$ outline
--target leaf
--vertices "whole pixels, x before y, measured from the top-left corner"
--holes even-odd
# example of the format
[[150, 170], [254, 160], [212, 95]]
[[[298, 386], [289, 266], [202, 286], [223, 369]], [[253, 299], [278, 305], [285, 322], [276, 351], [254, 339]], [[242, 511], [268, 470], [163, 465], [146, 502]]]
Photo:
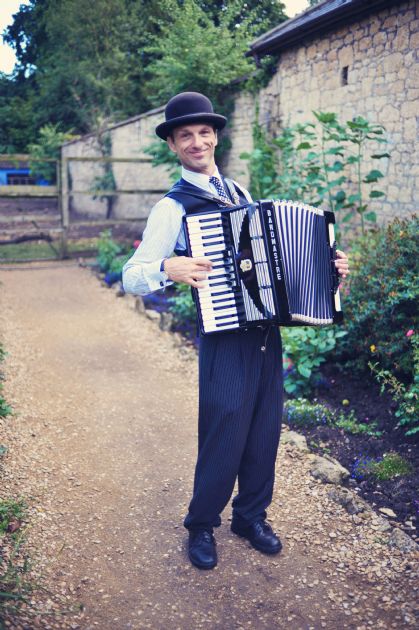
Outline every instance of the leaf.
[[297, 366], [297, 370], [302, 376], [306, 378], [310, 378], [311, 374], [311, 369], [304, 365], [305, 364], [301, 364]]
[[380, 154], [373, 154], [372, 153], [371, 158], [375, 159], [379, 159], [384, 158], [384, 157], [389, 158], [391, 157], [389, 153], [382, 153]]
[[351, 211], [350, 213], [348, 213], [343, 217], [342, 222], [346, 223], [347, 222], [352, 218], [353, 214]]
[[346, 195], [345, 191], [341, 190], [335, 194], [334, 198], [337, 202], [341, 202], [340, 203], [344, 201], [346, 197]]
[[377, 191], [373, 190], [374, 191], [370, 191], [369, 197], [372, 198], [376, 198], [381, 197], [385, 195], [385, 193], [381, 191]]
[[366, 176], [363, 180], [364, 183], [371, 183], [376, 182], [376, 181], [384, 176], [381, 171], [380, 171], [376, 169], [372, 169]]
[[364, 214], [364, 218], [369, 221], [374, 222], [378, 221], [377, 220], [377, 217], [375, 212], [371, 211], [369, 212]]
[[319, 112], [313, 111], [313, 113], [319, 122], [326, 124], [335, 122], [336, 120], [336, 113], [330, 112]]
[[308, 142], [302, 142], [297, 145], [296, 150], [307, 149], [311, 148], [313, 146]]

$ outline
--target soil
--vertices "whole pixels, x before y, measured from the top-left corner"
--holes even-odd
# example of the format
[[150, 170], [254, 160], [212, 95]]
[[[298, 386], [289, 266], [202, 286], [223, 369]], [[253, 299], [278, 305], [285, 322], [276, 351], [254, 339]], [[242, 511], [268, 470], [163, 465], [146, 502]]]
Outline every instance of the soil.
[[[275, 493], [268, 518], [285, 545], [280, 555], [271, 557], [259, 553], [229, 531], [230, 506], [223, 513], [223, 523], [216, 533], [219, 564], [213, 571], [200, 571], [189, 564], [186, 551], [186, 533], [181, 524], [191, 495], [197, 443], [197, 357], [177, 336], [160, 330], [157, 323], [136, 311], [133, 297], [115, 298], [115, 292], [100, 285], [92, 274], [72, 263], [25, 265], [0, 269], [1, 297], [0, 321], [1, 341], [9, 355], [3, 365], [4, 395], [16, 413], [0, 420], [0, 443], [9, 449], [0, 461], [0, 498], [24, 496], [30, 509], [23, 527], [25, 534], [24, 553], [32, 557], [30, 574], [35, 588], [26, 607], [5, 617], [4, 627], [19, 630], [78, 630], [191, 630], [208, 629], [325, 630], [415, 627], [416, 551], [404, 552], [394, 545], [394, 528], [372, 511], [352, 516], [329, 496], [330, 487], [311, 476], [311, 456], [283, 442], [278, 453]], [[0, 545], [7, 547], [7, 538], [0, 539]]]

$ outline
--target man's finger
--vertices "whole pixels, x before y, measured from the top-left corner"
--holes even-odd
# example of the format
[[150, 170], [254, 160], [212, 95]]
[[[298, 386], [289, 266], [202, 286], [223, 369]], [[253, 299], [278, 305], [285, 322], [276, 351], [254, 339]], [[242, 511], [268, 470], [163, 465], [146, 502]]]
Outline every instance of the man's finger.
[[203, 267], [207, 268], [211, 269], [213, 265], [212, 261], [210, 259], [201, 257], [202, 258], [193, 258], [193, 262], [199, 267], [205, 266]]

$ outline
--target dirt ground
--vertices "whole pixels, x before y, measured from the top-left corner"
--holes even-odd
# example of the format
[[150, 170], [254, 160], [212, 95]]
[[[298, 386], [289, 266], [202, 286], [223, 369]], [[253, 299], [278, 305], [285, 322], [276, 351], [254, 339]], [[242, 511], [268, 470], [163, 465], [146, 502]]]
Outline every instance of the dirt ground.
[[230, 506], [225, 509], [222, 526], [216, 531], [219, 563], [216, 569], [205, 573], [191, 566], [186, 555], [186, 531], [181, 524], [191, 495], [197, 438], [197, 362], [195, 353], [177, 345], [172, 335], [159, 330], [156, 323], [135, 312], [132, 297], [118, 299], [89, 272], [73, 263], [42, 264], [0, 269], [0, 339], [9, 354], [3, 367], [5, 375], [4, 395], [17, 414], [0, 422], [0, 444], [8, 446], [8, 453], [2, 460], [0, 497], [24, 496], [31, 507], [27, 547], [33, 559], [33, 575], [42, 578], [45, 589], [33, 593], [34, 607], [43, 612], [30, 620], [9, 618], [5, 627], [99, 630], [145, 629], [166, 630], [224, 629], [348, 629], [414, 627], [414, 604], [417, 593], [414, 557], [389, 545], [389, 535], [373, 512], [356, 519], [328, 497], [329, 487], [310, 476], [308, 456], [288, 445], [281, 445], [278, 457], [276, 491], [268, 517], [285, 545], [280, 556], [266, 557], [229, 531]]

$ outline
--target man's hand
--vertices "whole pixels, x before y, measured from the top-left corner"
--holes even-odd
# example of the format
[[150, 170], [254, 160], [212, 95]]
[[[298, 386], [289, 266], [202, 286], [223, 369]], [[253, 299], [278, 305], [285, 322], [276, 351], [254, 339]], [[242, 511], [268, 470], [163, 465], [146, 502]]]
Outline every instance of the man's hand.
[[345, 279], [350, 272], [349, 269], [349, 263], [348, 258], [345, 253], [339, 250], [336, 250], [337, 257], [335, 261], [335, 265], [338, 272], [342, 279]]
[[182, 256], [175, 256], [164, 261], [164, 270], [167, 274], [170, 280], [177, 282], [182, 282], [196, 288], [204, 288], [207, 277], [212, 268], [212, 262], [208, 259], [203, 257], [199, 258], [194, 258]]

